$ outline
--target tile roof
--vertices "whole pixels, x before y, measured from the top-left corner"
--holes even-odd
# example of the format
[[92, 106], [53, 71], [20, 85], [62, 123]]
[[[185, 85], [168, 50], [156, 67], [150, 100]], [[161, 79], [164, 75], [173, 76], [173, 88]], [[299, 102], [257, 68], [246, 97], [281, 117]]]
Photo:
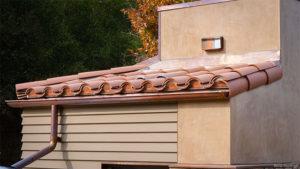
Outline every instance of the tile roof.
[[229, 98], [243, 92], [268, 84], [280, 79], [282, 76], [282, 69], [276, 62], [270, 61], [253, 64], [243, 64], [223, 65], [208, 67], [201, 66], [188, 68], [162, 69], [149, 70], [147, 64], [139, 64], [131, 66], [121, 67], [98, 71], [80, 73], [76, 75], [58, 77], [45, 80], [19, 84], [16, 85], [16, 88], [18, 99], [52, 98], [59, 97], [85, 96], [102, 95], [126, 94], [147, 93], [158, 93], [182, 91], [210, 90], [221, 89], [229, 89]]

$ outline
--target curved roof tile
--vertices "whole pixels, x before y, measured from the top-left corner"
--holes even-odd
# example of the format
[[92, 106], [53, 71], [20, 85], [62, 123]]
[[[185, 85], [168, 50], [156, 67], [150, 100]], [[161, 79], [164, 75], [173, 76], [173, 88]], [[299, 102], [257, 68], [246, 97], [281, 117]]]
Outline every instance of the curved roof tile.
[[179, 68], [164, 70], [165, 69], [151, 70], [142, 70], [148, 66], [146, 65], [140, 64], [98, 71], [81, 73], [75, 75], [52, 78], [46, 80], [26, 83], [16, 85], [17, 95], [19, 99], [27, 99], [59, 97], [85, 96], [98, 95], [130, 94], [139, 93], [158, 93], [180, 91], [209, 90], [213, 90], [219, 88], [227, 88], [230, 92], [229, 96], [234, 96], [242, 92], [256, 88], [260, 86], [268, 84], [278, 80], [282, 77], [282, 68], [274, 62], [263, 62], [251, 65], [245, 64], [227, 65], [222, 65], [206, 68], [202, 66], [190, 68]]

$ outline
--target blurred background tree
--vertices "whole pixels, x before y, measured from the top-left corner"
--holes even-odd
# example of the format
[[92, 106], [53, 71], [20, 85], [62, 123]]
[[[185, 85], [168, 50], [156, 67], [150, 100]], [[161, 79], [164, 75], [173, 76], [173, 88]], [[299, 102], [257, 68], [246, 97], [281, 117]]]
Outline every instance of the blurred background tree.
[[141, 45], [138, 36], [131, 31], [131, 25], [126, 15], [121, 12], [122, 9], [132, 6], [132, 2], [121, 0], [77, 0], [73, 1], [67, 0], [0, 0], [0, 22], [1, 20], [0, 29], [1, 42], [0, 53], [0, 70], [1, 74], [0, 93], [0, 104], [1, 108], [0, 117], [0, 164], [7, 165], [12, 163], [20, 158], [20, 138], [21, 120], [19, 111], [10, 109], [5, 105], [4, 100], [15, 99], [15, 92], [14, 85], [17, 83], [39, 80], [52, 77], [87, 71], [103, 69], [135, 63], [135, 58], [131, 56], [128, 50], [137, 48]]
[[158, 6], [182, 2], [184, 0], [77, 0], [73, 1], [67, 0], [0, 0], [0, 35], [1, 39], [0, 52], [0, 124], [0, 165], [9, 165], [20, 159], [21, 151], [21, 121], [20, 110], [8, 108], [5, 104], [4, 100], [16, 99], [14, 84], [18, 83], [39, 80], [52, 77], [76, 73], [83, 71], [90, 71], [131, 64], [135, 63], [136, 59], [142, 56], [153, 56], [157, 55], [158, 33], [157, 14], [156, 10]]
[[159, 6], [192, 1], [193, 0], [136, 0], [136, 6], [134, 7], [128, 8], [123, 10], [124, 13], [128, 15], [129, 18], [132, 25], [133, 30], [138, 34], [142, 42], [142, 47], [137, 50], [138, 51], [133, 51], [136, 55], [140, 55], [150, 57], [156, 56], [158, 52], [158, 16], [157, 7]]

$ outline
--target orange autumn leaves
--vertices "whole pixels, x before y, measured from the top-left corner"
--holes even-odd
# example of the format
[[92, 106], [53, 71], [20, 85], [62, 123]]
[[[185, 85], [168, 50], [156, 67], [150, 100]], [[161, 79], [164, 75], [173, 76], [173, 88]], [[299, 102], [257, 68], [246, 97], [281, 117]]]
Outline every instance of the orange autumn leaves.
[[157, 55], [158, 51], [158, 16], [157, 7], [160, 6], [173, 4], [178, 3], [186, 2], [192, 0], [139, 0], [135, 0], [136, 2], [136, 8], [132, 8], [124, 9], [123, 11], [128, 17], [131, 23], [134, 32], [138, 34], [140, 38], [142, 43], [142, 47], [138, 49], [137, 53], [151, 57]]

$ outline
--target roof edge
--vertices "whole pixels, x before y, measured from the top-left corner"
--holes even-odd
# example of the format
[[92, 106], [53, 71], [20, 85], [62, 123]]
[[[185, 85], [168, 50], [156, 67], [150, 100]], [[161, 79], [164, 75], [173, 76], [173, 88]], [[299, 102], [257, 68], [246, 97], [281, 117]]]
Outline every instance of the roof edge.
[[47, 107], [52, 105], [69, 106], [97, 105], [106, 105], [121, 104], [138, 103], [161, 102], [183, 101], [198, 100], [227, 100], [229, 95], [229, 89], [219, 89], [217, 90], [190, 91], [184, 92], [157, 93], [138, 94], [118, 95], [92, 96], [80, 97], [49, 98], [47, 99], [16, 100], [6, 100], [7, 106], [14, 108], [22, 108], [43, 107]]
[[198, 1], [183, 3], [176, 4], [170, 5], [161, 6], [157, 8], [157, 10], [158, 12], [172, 10], [186, 8], [194, 7], [199, 6], [214, 4], [227, 2], [234, 1], [238, 1], [236, 0], [198, 0]]

